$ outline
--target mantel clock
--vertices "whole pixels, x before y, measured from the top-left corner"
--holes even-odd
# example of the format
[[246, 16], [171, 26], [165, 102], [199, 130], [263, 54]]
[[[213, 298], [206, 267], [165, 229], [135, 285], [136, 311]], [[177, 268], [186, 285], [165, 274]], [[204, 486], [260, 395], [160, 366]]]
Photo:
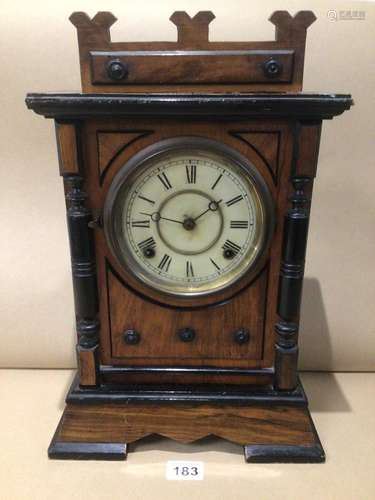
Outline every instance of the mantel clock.
[[299, 318], [311, 195], [316, 169], [322, 119], [330, 119], [350, 108], [352, 101], [349, 95], [301, 93], [306, 31], [316, 18], [311, 11], [298, 12], [294, 17], [282, 10], [269, 17], [277, 29], [274, 42], [210, 42], [208, 35], [212, 12], [200, 12], [192, 18], [182, 11], [170, 16], [178, 31], [177, 42], [111, 42], [109, 28], [117, 20], [110, 12], [99, 12], [93, 19], [78, 11], [69, 18], [78, 30], [82, 94], [28, 94], [26, 101], [30, 110], [55, 120], [60, 171], [64, 181], [71, 254], [77, 333], [78, 374], [67, 396], [65, 411], [48, 451], [51, 458], [125, 459], [128, 444], [150, 434], [158, 434], [186, 443], [212, 434], [243, 445], [247, 462], [322, 462], [325, 456], [309, 414], [308, 405], [297, 371]]

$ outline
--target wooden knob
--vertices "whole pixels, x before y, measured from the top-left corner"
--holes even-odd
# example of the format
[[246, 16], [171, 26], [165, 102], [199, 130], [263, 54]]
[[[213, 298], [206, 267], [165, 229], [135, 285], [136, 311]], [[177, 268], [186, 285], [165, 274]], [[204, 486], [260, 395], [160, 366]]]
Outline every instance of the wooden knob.
[[263, 68], [265, 76], [270, 79], [278, 77], [281, 74], [282, 70], [282, 64], [278, 61], [274, 59], [271, 59], [264, 63]]
[[124, 332], [123, 337], [125, 343], [129, 345], [134, 345], [139, 343], [140, 341], [140, 335], [137, 331], [133, 330], [128, 330]]
[[239, 328], [241, 329], [236, 330], [233, 335], [234, 340], [237, 344], [241, 345], [249, 342], [250, 336], [250, 335], [248, 330], [244, 328]]
[[117, 81], [122, 80], [126, 77], [128, 73], [128, 69], [126, 65], [124, 64], [119, 60], [113, 60], [108, 63], [107, 68], [107, 73], [110, 79], [115, 80]]
[[194, 340], [195, 336], [196, 335], [194, 330], [191, 328], [183, 328], [177, 332], [178, 336], [182, 342], [190, 342]]

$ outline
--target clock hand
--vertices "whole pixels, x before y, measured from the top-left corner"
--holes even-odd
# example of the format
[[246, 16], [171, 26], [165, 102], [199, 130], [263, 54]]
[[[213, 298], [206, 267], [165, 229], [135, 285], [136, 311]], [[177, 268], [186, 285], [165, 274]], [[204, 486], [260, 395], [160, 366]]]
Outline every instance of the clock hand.
[[218, 209], [219, 205], [222, 201], [222, 199], [217, 202], [213, 200], [211, 201], [210, 202], [207, 209], [199, 215], [193, 219], [194, 222], [205, 214], [210, 211], [215, 211]]
[[150, 216], [153, 221], [156, 222], [157, 222], [162, 219], [163, 220], [165, 220], [181, 224], [184, 224], [184, 222], [169, 218], [161, 216], [159, 212], [153, 212], [152, 214], [143, 212], [140, 212], [140, 214]]
[[173, 219], [168, 218], [161, 216], [160, 215], [160, 219], [169, 221], [181, 224], [184, 224], [182, 223], [184, 222], [180, 221]]

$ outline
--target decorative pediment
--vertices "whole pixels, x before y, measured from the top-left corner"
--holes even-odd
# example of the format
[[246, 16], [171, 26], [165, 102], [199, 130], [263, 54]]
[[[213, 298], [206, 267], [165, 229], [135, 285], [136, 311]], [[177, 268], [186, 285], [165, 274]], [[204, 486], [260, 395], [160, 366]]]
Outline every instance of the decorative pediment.
[[173, 42], [111, 42], [110, 28], [117, 18], [109, 12], [98, 12], [92, 19], [85, 12], [74, 12], [69, 19], [77, 27], [80, 55], [82, 86], [84, 92], [99, 93], [128, 92], [160, 92], [161, 87], [166, 92], [180, 91], [189, 92], [214, 91], [241, 91], [245, 92], [262, 91], [301, 91], [302, 85], [306, 31], [316, 18], [311, 11], [302, 11], [292, 16], [286, 11], [275, 11], [269, 19], [275, 26], [275, 39], [270, 41], [216, 42], [209, 41], [209, 26], [216, 16], [210, 11], [201, 11], [192, 17], [183, 11], [175, 11], [169, 19], [177, 27], [177, 40]]

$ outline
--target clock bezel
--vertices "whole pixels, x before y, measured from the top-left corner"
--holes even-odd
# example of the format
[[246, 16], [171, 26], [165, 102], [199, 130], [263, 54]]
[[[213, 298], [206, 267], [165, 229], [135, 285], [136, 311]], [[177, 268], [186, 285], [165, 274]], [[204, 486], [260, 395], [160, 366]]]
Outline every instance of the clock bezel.
[[[267, 257], [270, 244], [275, 228], [275, 210], [273, 198], [265, 181], [254, 164], [233, 148], [215, 140], [199, 136], [181, 136], [160, 140], [147, 146], [133, 156], [122, 166], [114, 177], [108, 190], [103, 209], [103, 224], [106, 240], [115, 262], [125, 277], [128, 284], [142, 295], [169, 305], [192, 307], [211, 304], [228, 299], [251, 282], [262, 268]], [[123, 188], [124, 184], [131, 185], [134, 179], [141, 175], [157, 157], [176, 151], [185, 151], [191, 148], [223, 157], [234, 163], [245, 175], [249, 176], [259, 198], [262, 207], [265, 228], [255, 257], [250, 266], [243, 271], [238, 278], [220, 288], [203, 292], [178, 293], [167, 290], [162, 285], [154, 284], [157, 280], [147, 280], [133, 269], [141, 268], [131, 253], [124, 259], [124, 252], [119, 243], [119, 239], [115, 227], [115, 208], [119, 193]]]

